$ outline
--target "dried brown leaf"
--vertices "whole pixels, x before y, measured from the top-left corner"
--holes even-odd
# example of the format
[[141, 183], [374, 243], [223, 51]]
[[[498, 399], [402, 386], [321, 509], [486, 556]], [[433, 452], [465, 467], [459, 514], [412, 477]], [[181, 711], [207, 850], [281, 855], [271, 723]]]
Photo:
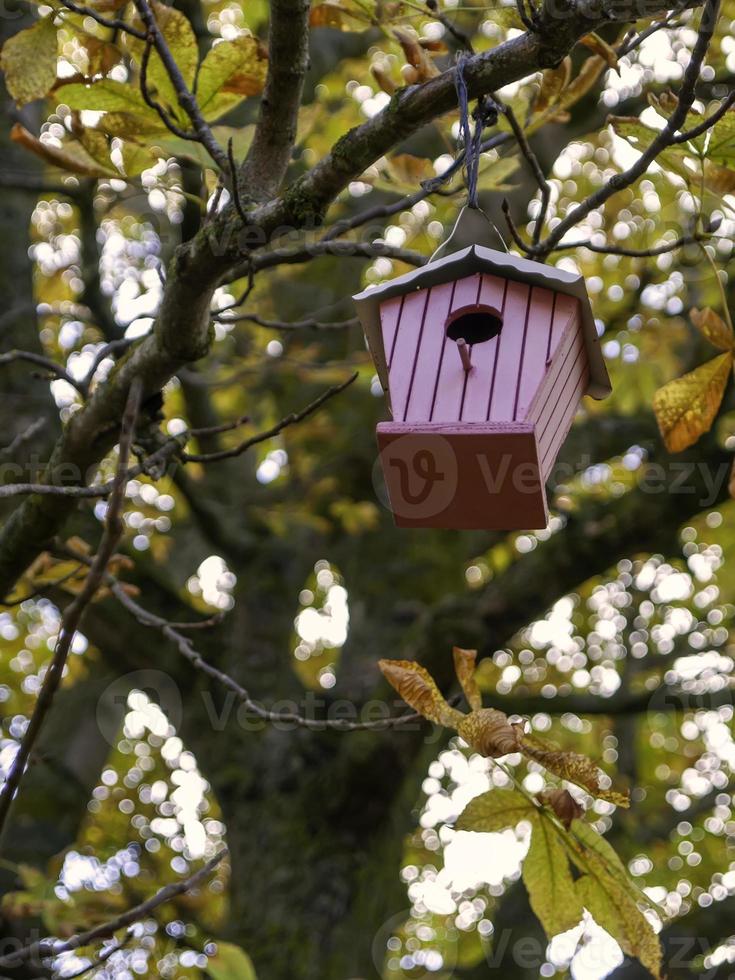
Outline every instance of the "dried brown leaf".
[[456, 729], [459, 723], [464, 717], [461, 713], [450, 707], [436, 685], [432, 677], [421, 665], [412, 661], [383, 659], [379, 661], [379, 667], [384, 676], [406, 703], [425, 718], [435, 723]]
[[479, 711], [482, 707], [482, 698], [475, 677], [477, 651], [453, 647], [453, 654], [455, 673], [469, 705], [472, 711]]

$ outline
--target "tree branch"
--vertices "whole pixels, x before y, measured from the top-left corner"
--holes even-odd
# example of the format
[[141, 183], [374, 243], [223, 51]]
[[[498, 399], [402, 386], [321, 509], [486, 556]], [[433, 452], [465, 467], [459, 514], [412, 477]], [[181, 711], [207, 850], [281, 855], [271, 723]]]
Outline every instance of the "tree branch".
[[25, 772], [29, 759], [59, 686], [75, 634], [80, 625], [87, 605], [91, 602], [103, 579], [107, 566], [123, 530], [121, 512], [124, 501], [129, 457], [140, 400], [141, 385], [137, 382], [130, 390], [120, 440], [118, 468], [108, 507], [105, 527], [99, 547], [81, 591], [65, 611], [51, 662], [47, 670], [29, 722], [0, 793], [0, 839], [2, 834], [12, 802]]
[[55, 938], [45, 938], [0, 958], [0, 968], [12, 968], [29, 960], [37, 960], [52, 956], [57, 956], [89, 945], [98, 940], [108, 938], [118, 931], [131, 926], [148, 916], [160, 906], [193, 889], [206, 880], [227, 854], [227, 850], [223, 849], [196, 872], [183, 881], [171, 883], [159, 890], [155, 895], [111, 920], [62, 941]]
[[251, 200], [267, 200], [276, 193], [284, 178], [293, 150], [305, 75], [309, 64], [309, 22], [310, 0], [271, 0], [270, 9], [268, 72], [253, 140], [239, 176], [239, 184]]

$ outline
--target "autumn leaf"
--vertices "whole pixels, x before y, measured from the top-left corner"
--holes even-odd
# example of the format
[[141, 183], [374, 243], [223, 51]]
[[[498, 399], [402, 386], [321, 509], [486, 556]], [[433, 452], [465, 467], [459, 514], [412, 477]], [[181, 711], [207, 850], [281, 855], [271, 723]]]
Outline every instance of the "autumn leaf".
[[[190, 22], [183, 13], [157, 0], [151, 0], [151, 6], [159, 29], [180, 71], [182, 77], [189, 90], [193, 87], [199, 60], [197, 40]], [[147, 86], [150, 92], [158, 102], [164, 105], [174, 117], [185, 123], [189, 121], [179, 104], [177, 91], [158, 53], [154, 49], [150, 54], [146, 75]], [[125, 44], [140, 68], [145, 48], [145, 42], [126, 34]], [[137, 14], [133, 23], [140, 31], [145, 28]]]
[[522, 868], [522, 878], [528, 892], [531, 907], [543, 927], [548, 939], [579, 924], [583, 914], [582, 902], [574, 886], [566, 850], [558, 831], [548, 819], [538, 817], [534, 820], [530, 846]]
[[608, 788], [604, 785], [605, 775], [594, 761], [581, 754], [550, 747], [534, 736], [524, 736], [519, 749], [528, 757], [538, 762], [554, 775], [587, 789], [594, 796], [623, 807], [629, 807], [629, 796]]
[[408, 65], [413, 68], [414, 74], [409, 80], [413, 82], [422, 82], [439, 75], [440, 71], [426, 51], [421, 45], [418, 38], [400, 29], [394, 29], [393, 34], [401, 46]]
[[690, 315], [692, 322], [708, 341], [723, 351], [731, 351], [735, 340], [732, 329], [715, 311], [708, 307], [701, 311], [695, 308], [691, 310]]
[[719, 194], [732, 194], [735, 190], [735, 170], [712, 162], [711, 160], [704, 161], [704, 180], [707, 188]]
[[365, 30], [370, 24], [370, 19], [360, 9], [349, 9], [335, 0], [327, 0], [312, 6], [310, 13], [310, 27], [326, 27], [338, 30], [347, 31]]
[[[592, 826], [580, 819], [574, 819], [571, 824], [571, 829], [574, 841], [582, 848], [581, 853], [586, 861], [592, 858], [594, 867], [604, 867], [615, 877], [619, 877], [620, 882], [623, 886], [633, 888], [628, 879], [628, 873], [626, 868], [616, 851], [602, 835], [596, 832]], [[587, 871], [591, 870], [587, 864], [580, 864], [581, 870]]]
[[456, 830], [479, 832], [489, 832], [500, 831], [508, 827], [514, 827], [520, 820], [533, 818], [538, 811], [535, 805], [521, 793], [514, 790], [491, 790], [476, 797], [469, 802], [459, 817], [455, 826]]
[[213, 980], [257, 980], [256, 972], [251, 959], [243, 949], [233, 944], [217, 941], [217, 953], [207, 961], [206, 971]]
[[596, 55], [598, 55], [604, 59], [609, 68], [616, 70], [618, 69], [618, 59], [614, 48], [613, 48], [596, 33], [590, 33], [581, 39], [581, 44]]
[[456, 729], [461, 737], [480, 754], [491, 758], [495, 758], [519, 751], [523, 734], [523, 725], [509, 722], [507, 715], [496, 709], [484, 708], [462, 717]]
[[542, 804], [550, 807], [566, 828], [570, 827], [572, 820], [581, 817], [584, 813], [584, 808], [565, 788], [545, 789], [536, 796]]
[[383, 659], [379, 661], [379, 667], [386, 679], [407, 703], [422, 716], [431, 721], [454, 729], [464, 717], [460, 712], [450, 707], [439, 690], [430, 674], [420, 665], [412, 661]]
[[669, 452], [679, 452], [693, 444], [711, 428], [722, 400], [733, 363], [733, 354], [727, 351], [681, 377], [670, 382], [656, 392], [653, 399], [653, 408], [663, 440]]
[[12, 140], [43, 159], [48, 163], [68, 172], [91, 177], [120, 177], [119, 173], [111, 164], [107, 166], [101, 165], [77, 141], [71, 141], [59, 147], [40, 140], [21, 125], [16, 122], [11, 131]]
[[455, 673], [469, 705], [474, 712], [482, 708], [482, 700], [475, 676], [477, 651], [453, 647], [453, 656]]
[[543, 73], [539, 90], [534, 107], [535, 113], [542, 113], [558, 102], [561, 93], [571, 80], [572, 66], [571, 59], [567, 55], [557, 67], [546, 69]]
[[562, 92], [559, 101], [561, 108], [569, 108], [590, 91], [607, 65], [606, 59], [599, 55], [594, 55], [586, 60], [582, 65], [578, 74]]
[[54, 24], [54, 13], [39, 20], [32, 26], [23, 30], [9, 38], [4, 44], [0, 53], [0, 68], [4, 73], [8, 91], [17, 104], [21, 106], [43, 97], [50, 91], [56, 81], [57, 61], [57, 30]]
[[596, 923], [616, 939], [625, 953], [636, 958], [658, 980], [661, 976], [661, 950], [659, 941], [651, 925], [632, 898], [615, 883], [596, 876], [582, 875], [574, 885], [579, 902], [590, 912]]
[[224, 41], [213, 46], [203, 60], [199, 70], [196, 94], [201, 111], [207, 119], [215, 119], [229, 111], [246, 97], [260, 94], [264, 86], [268, 61], [266, 50], [255, 37], [245, 35], [230, 41]]

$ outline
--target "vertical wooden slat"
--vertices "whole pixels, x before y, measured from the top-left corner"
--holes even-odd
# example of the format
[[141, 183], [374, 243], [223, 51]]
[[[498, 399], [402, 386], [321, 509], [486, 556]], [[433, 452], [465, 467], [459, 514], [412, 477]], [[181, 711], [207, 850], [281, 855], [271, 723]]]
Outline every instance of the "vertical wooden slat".
[[433, 287], [429, 291], [420, 346], [415, 363], [414, 374], [407, 406], [404, 417], [406, 421], [429, 421], [431, 415], [445, 338], [446, 319], [450, 311], [454, 284], [450, 282]]
[[381, 326], [386, 364], [390, 366], [392, 359], [404, 297], [397, 296], [383, 303], [380, 308]]
[[[472, 346], [471, 351], [472, 369], [467, 378], [461, 415], [462, 421], [475, 422], [482, 422], [486, 421], [499, 336]], [[502, 311], [503, 306], [506, 282], [495, 276], [483, 275], [477, 303], [488, 305]]]
[[[446, 322], [443, 328], [445, 336], [431, 417], [432, 421], [459, 421], [467, 375], [464, 370], [455, 340], [446, 339]], [[481, 281], [479, 274], [455, 282], [450, 312], [468, 306], [476, 304]]]
[[571, 367], [558, 403], [549, 419], [546, 429], [539, 441], [542, 474], [545, 480], [553, 467], [560, 449], [570, 429], [589, 380], [589, 366], [585, 350], [580, 352]]
[[530, 286], [517, 282], [508, 282], [506, 292], [503, 316], [503, 328], [499, 336], [494, 373], [494, 379], [488, 417], [490, 421], [513, 421], [521, 358], [523, 349], [530, 290]]
[[554, 306], [554, 293], [547, 289], [534, 287], [531, 292], [523, 352], [513, 417], [517, 420], [525, 420], [529, 408], [538, 389], [542, 383], [547, 369], [547, 360], [551, 342]]
[[419, 290], [404, 296], [397, 333], [393, 349], [389, 372], [390, 392], [394, 420], [403, 420], [410, 392], [415, 363], [420, 347], [422, 328], [428, 293], [428, 290]]
[[547, 365], [550, 364], [571, 318], [578, 315], [579, 302], [575, 297], [557, 292], [554, 307], [553, 323], [547, 354]]

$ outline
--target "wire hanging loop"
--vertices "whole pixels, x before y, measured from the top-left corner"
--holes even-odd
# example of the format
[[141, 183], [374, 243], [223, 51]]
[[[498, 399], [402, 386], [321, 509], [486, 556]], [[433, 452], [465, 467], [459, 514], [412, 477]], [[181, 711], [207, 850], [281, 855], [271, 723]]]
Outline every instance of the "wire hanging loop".
[[479, 98], [471, 115], [474, 122], [474, 128], [470, 123], [469, 99], [465, 75], [466, 54], [462, 52], [458, 57], [454, 73], [459, 111], [459, 134], [464, 153], [464, 167], [467, 190], [467, 206], [479, 210], [478, 195], [478, 181], [483, 129], [485, 125], [495, 125], [498, 117], [498, 109], [493, 100], [485, 96]]

